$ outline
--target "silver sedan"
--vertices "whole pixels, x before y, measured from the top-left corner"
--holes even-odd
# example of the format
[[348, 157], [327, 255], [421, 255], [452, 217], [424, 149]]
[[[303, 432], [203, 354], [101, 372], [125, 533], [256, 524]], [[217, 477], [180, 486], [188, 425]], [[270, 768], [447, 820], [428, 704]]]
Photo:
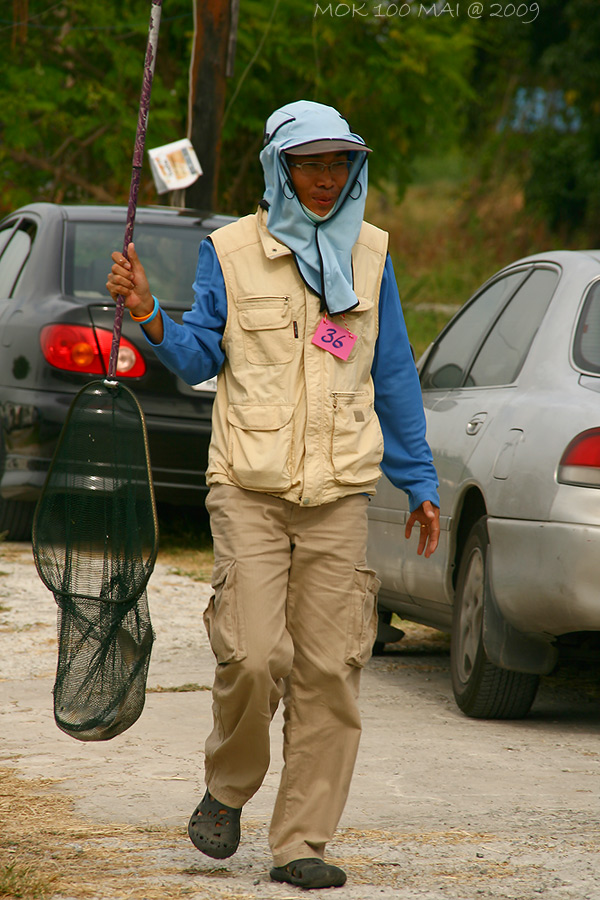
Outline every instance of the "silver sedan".
[[441, 540], [438, 550], [429, 560], [403, 548], [407, 498], [383, 477], [370, 507], [369, 559], [381, 578], [380, 610], [451, 632], [451, 671], [455, 699], [462, 711], [475, 718], [516, 718], [528, 714], [542, 674], [552, 671], [561, 653], [597, 655], [600, 648], [600, 251], [559, 251], [524, 258], [497, 273], [463, 306], [418, 362], [430, 444], [440, 481]]

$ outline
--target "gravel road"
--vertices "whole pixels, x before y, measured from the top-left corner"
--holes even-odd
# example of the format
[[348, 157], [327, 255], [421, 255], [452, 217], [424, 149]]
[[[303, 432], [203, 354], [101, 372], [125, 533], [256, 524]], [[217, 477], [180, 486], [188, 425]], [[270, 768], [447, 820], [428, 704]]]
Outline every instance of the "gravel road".
[[[0, 773], [6, 777], [0, 795], [0, 864], [9, 860], [47, 876], [54, 899], [95, 898], [248, 900], [301, 897], [298, 889], [270, 883], [266, 831], [280, 773], [280, 714], [273, 724], [273, 761], [264, 786], [244, 810], [242, 847], [232, 859], [216, 863], [198, 853], [184, 834], [186, 822], [202, 791], [202, 745], [210, 725], [212, 658], [200, 617], [211, 588], [159, 561], [147, 591], [156, 638], [149, 675], [146, 707], [139, 721], [127, 732], [109, 743], [82, 744], [61, 733], [53, 723], [51, 694], [56, 660], [55, 603], [37, 577], [28, 545], [5, 543], [0, 544]], [[451, 694], [447, 642], [416, 626], [394, 651], [371, 661], [365, 672], [362, 691], [363, 737], [350, 797], [329, 857], [348, 871], [347, 886], [322, 893], [344, 900], [472, 900], [491, 897], [509, 900], [600, 900], [600, 705], [596, 690], [573, 679], [545, 679], [529, 719], [512, 722], [484, 722], [467, 719], [456, 708]]]

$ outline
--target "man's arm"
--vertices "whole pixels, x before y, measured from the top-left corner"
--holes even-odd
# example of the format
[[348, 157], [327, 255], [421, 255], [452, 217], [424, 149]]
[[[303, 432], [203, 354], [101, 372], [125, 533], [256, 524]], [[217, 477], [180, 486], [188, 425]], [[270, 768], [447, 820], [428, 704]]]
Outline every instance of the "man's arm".
[[[176, 323], [162, 308], [148, 324], [140, 323], [146, 339], [164, 365], [189, 384], [197, 384], [218, 374], [224, 362], [224, 355], [221, 344], [227, 317], [227, 301], [225, 285], [219, 261], [212, 244], [208, 238], [200, 243], [195, 280], [193, 287], [195, 300], [191, 309], [183, 314], [183, 324]], [[114, 265], [107, 286], [111, 293], [120, 292], [125, 296], [127, 308], [131, 308], [134, 315], [140, 316], [152, 310], [154, 303], [145, 273], [132, 244], [128, 251], [130, 263], [122, 264], [122, 254], [113, 254]]]
[[388, 255], [383, 276], [379, 301], [379, 335], [376, 343], [372, 369], [375, 392], [375, 407], [382, 429], [384, 441], [383, 471], [393, 484], [407, 493], [411, 513], [405, 529], [408, 538], [415, 523], [419, 522], [421, 529], [418, 551], [428, 556], [434, 551], [439, 535], [439, 510], [438, 481], [430, 449], [426, 439], [426, 423], [419, 381], [405, 325], [391, 259]]

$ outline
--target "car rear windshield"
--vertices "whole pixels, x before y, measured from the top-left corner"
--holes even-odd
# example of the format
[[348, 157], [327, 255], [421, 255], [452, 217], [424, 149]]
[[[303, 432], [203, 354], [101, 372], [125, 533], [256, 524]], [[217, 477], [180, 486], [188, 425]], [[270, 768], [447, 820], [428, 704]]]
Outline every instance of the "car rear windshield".
[[[134, 235], [136, 250], [145, 268], [152, 290], [164, 307], [191, 307], [193, 300], [192, 286], [195, 278], [199, 244], [207, 232], [190, 221], [189, 227], [136, 223]], [[85, 222], [70, 222], [68, 226], [65, 265], [65, 290], [70, 295], [83, 300], [108, 300], [108, 295], [105, 287], [111, 264], [110, 253], [123, 247], [124, 224]]]
[[591, 286], [582, 310], [575, 334], [573, 355], [576, 365], [587, 372], [600, 373], [600, 280]]

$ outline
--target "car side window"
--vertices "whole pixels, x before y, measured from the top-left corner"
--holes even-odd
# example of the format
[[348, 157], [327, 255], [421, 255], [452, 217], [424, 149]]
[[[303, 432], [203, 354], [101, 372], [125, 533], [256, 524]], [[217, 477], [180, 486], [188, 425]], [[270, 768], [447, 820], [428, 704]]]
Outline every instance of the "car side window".
[[481, 348], [470, 370], [466, 382], [468, 386], [486, 386], [510, 384], [516, 379], [547, 309], [559, 278], [558, 271], [540, 268], [533, 270], [528, 278], [519, 288], [496, 322]]
[[13, 221], [0, 230], [0, 257], [10, 238], [14, 228], [15, 222]]
[[526, 276], [527, 270], [520, 270], [497, 279], [466, 305], [449, 326], [427, 360], [421, 374], [421, 389], [447, 389], [460, 386], [463, 382], [468, 368], [479, 345], [492, 326], [498, 315], [517, 287]]
[[25, 220], [19, 224], [18, 228], [14, 232], [0, 258], [0, 298], [7, 298], [12, 295], [20, 274], [30, 252], [36, 230], [35, 224]]
[[582, 369], [596, 374], [600, 373], [600, 282], [595, 282], [589, 292], [579, 319], [575, 336], [573, 352], [575, 364]]

